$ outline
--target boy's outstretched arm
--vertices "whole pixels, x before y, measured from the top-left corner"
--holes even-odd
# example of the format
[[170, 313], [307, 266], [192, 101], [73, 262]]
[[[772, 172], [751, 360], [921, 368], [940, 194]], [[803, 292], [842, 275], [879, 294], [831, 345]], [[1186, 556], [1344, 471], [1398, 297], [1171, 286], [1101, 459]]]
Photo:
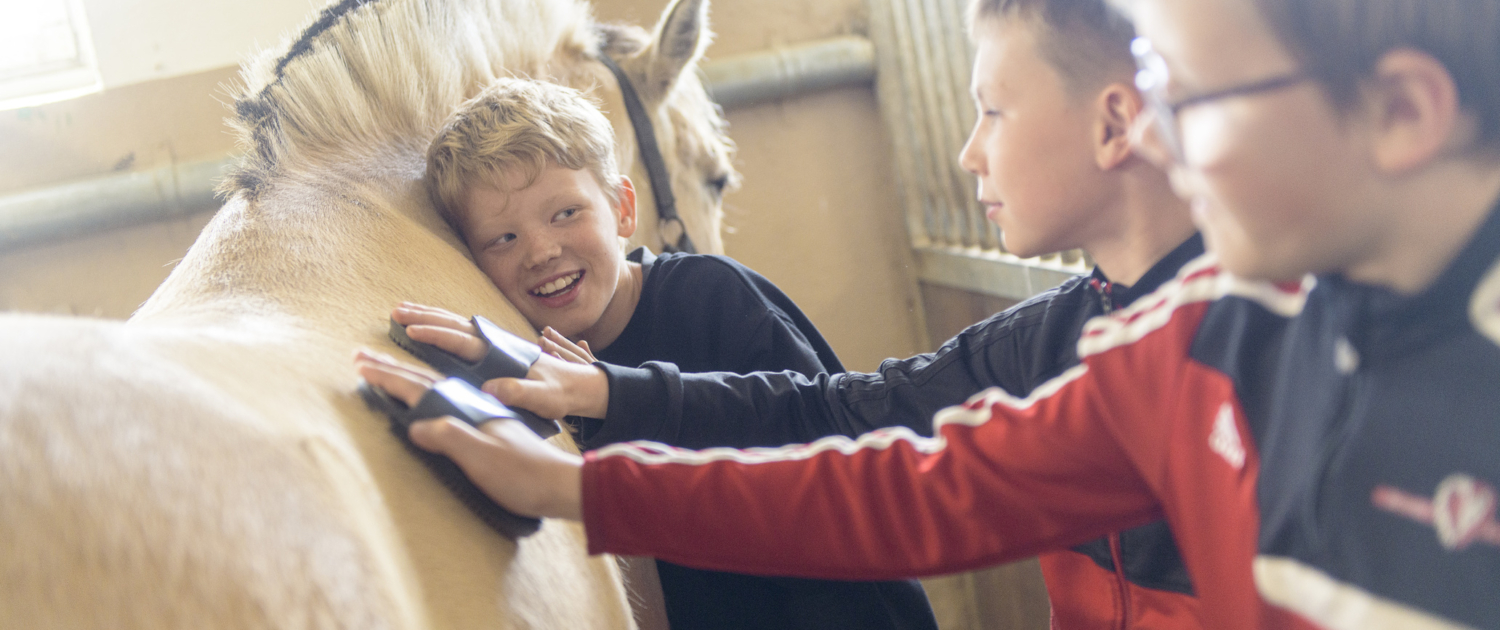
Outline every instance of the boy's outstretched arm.
[[1087, 383], [1082, 366], [1072, 371], [1071, 392], [1046, 391], [1040, 400], [1018, 401], [995, 388], [939, 415], [937, 438], [919, 437], [906, 428], [881, 429], [852, 440], [842, 436], [774, 449], [688, 451], [647, 442], [620, 443], [587, 453], [582, 473], [583, 518], [591, 552], [650, 555], [671, 562], [718, 570], [827, 579], [883, 580], [968, 570], [1059, 549], [1161, 517], [1156, 497], [1110, 429], [1108, 405]]
[[[490, 422], [477, 432], [452, 419], [413, 424], [415, 443], [451, 457], [496, 501], [517, 513], [584, 520], [591, 551], [642, 554], [709, 569], [835, 579], [885, 579], [942, 573], [983, 566], [1059, 548], [1159, 517], [1158, 503], [1120, 444], [1108, 437], [1106, 403], [1085, 385], [1059, 395], [1022, 403], [995, 389], [943, 414], [939, 438], [921, 438], [904, 429], [884, 430], [853, 440], [837, 436], [811, 444], [772, 449], [687, 451], [644, 442], [615, 445], [587, 454], [585, 463], [546, 444], [512, 420]], [[432, 380], [382, 357], [366, 354], [357, 359], [362, 376], [413, 404]], [[1071, 375], [1080, 381], [1085, 367]]]

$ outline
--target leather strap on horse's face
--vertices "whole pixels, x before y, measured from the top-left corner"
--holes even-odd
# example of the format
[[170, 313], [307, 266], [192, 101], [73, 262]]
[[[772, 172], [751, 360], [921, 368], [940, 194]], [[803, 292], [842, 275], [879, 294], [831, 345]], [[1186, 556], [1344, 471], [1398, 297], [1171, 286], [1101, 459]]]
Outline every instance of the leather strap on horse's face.
[[601, 54], [598, 58], [615, 76], [620, 87], [628, 115], [635, 133], [641, 159], [648, 173], [656, 206], [659, 227], [674, 222], [681, 228], [681, 233], [675, 244], [667, 243], [663, 232], [664, 252], [697, 253], [688, 233], [686, 226], [676, 211], [675, 200], [665, 162], [658, 146], [653, 124], [638, 94], [626, 75], [611, 58]]

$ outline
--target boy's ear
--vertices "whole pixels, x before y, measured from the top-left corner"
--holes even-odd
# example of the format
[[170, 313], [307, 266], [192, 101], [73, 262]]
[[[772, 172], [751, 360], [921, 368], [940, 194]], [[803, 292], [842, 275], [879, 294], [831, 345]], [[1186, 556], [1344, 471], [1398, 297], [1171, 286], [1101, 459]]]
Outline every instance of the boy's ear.
[[633, 184], [629, 178], [622, 175], [619, 190], [619, 203], [616, 209], [617, 219], [618, 237], [629, 238], [634, 234], [637, 228], [636, 197]]
[[1132, 157], [1131, 129], [1143, 109], [1143, 100], [1136, 90], [1121, 83], [1111, 83], [1100, 92], [1096, 102], [1096, 113], [1093, 138], [1097, 164], [1101, 170], [1112, 170]]
[[1476, 131], [1472, 125], [1466, 125], [1454, 79], [1442, 63], [1427, 53], [1408, 48], [1390, 50], [1379, 59], [1364, 94], [1372, 127], [1372, 148], [1375, 165], [1383, 172], [1397, 174], [1425, 165], [1441, 152], [1463, 148], [1472, 141]]

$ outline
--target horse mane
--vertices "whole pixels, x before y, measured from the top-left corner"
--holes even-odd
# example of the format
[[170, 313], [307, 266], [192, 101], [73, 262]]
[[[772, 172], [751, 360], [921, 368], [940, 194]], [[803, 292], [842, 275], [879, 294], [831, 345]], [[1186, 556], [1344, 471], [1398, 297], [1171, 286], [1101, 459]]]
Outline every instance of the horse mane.
[[579, 64], [551, 64], [558, 58], [582, 61], [608, 47], [639, 48], [645, 40], [618, 27], [600, 28], [593, 20], [589, 7], [579, 0], [337, 0], [322, 10], [297, 38], [260, 54], [242, 70], [242, 85], [234, 90], [234, 115], [228, 120], [244, 153], [217, 190], [226, 199], [239, 195], [254, 201], [293, 163], [339, 163], [388, 152], [392, 146], [421, 153], [444, 117], [498, 76], [526, 76], [572, 84], [588, 80], [580, 76], [556, 76], [557, 72], [582, 72]]

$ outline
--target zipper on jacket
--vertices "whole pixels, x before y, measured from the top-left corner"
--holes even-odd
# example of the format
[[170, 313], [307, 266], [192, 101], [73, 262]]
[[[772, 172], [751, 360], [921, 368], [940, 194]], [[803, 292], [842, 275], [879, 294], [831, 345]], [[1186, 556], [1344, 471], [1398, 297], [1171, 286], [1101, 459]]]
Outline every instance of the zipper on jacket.
[[1116, 582], [1121, 604], [1121, 614], [1116, 627], [1120, 630], [1127, 630], [1130, 623], [1131, 611], [1129, 592], [1129, 584], [1124, 570], [1121, 536], [1119, 532], [1108, 534], [1108, 539], [1112, 560], [1114, 565]]
[[1098, 293], [1103, 314], [1110, 314], [1114, 309], [1114, 302], [1112, 296], [1112, 283], [1104, 282], [1096, 278], [1089, 279], [1089, 285]]
[[[1117, 630], [1127, 630], [1131, 615], [1129, 585], [1123, 564], [1121, 536], [1119, 532], [1113, 532], [1107, 535], [1107, 539], [1114, 568], [1116, 587], [1120, 603], [1120, 615], [1116, 625]], [[1098, 295], [1103, 314], [1108, 315], [1114, 311], [1114, 303], [1111, 293], [1112, 285], [1101, 281], [1097, 278], [1090, 278], [1090, 287], [1096, 291]]]
[[1321, 555], [1327, 550], [1322, 532], [1320, 515], [1325, 495], [1329, 493], [1330, 474], [1333, 464], [1349, 447], [1364, 424], [1363, 419], [1357, 417], [1356, 411], [1360, 405], [1359, 395], [1362, 379], [1357, 367], [1354, 372], [1345, 376], [1348, 380], [1344, 392], [1343, 398], [1328, 434], [1332, 439], [1327, 447], [1323, 449], [1316, 471], [1317, 476], [1310, 491], [1308, 512], [1304, 519], [1306, 533]]

